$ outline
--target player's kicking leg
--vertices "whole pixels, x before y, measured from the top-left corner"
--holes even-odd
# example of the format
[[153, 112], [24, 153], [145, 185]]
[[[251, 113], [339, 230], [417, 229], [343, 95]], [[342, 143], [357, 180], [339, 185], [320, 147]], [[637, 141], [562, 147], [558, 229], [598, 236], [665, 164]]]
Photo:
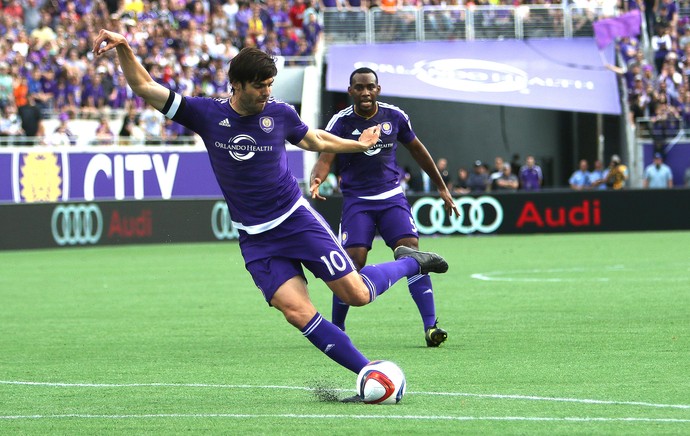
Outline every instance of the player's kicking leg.
[[439, 254], [412, 250], [397, 257], [395, 261], [377, 264], [368, 265], [361, 269], [359, 274], [352, 273], [333, 281], [327, 282], [330, 288], [339, 299], [350, 306], [363, 306], [373, 301], [392, 286], [396, 282], [404, 277], [422, 273], [426, 274], [430, 272], [445, 273], [448, 269], [448, 264]]
[[301, 276], [295, 276], [280, 286], [271, 299], [269, 303], [282, 312], [288, 322], [300, 330], [305, 337], [316, 347], [327, 356], [342, 366], [357, 374], [369, 361], [353, 344], [347, 334], [321, 316], [314, 306], [309, 298], [305, 279]]

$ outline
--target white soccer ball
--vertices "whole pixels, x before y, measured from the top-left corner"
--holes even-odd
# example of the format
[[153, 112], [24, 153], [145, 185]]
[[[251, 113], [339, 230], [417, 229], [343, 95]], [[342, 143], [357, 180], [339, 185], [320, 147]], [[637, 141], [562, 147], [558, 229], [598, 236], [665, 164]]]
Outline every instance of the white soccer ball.
[[365, 404], [394, 404], [399, 403], [406, 391], [406, 380], [403, 371], [393, 362], [382, 360], [378, 360], [368, 363], [359, 373], [357, 379], [357, 393]]

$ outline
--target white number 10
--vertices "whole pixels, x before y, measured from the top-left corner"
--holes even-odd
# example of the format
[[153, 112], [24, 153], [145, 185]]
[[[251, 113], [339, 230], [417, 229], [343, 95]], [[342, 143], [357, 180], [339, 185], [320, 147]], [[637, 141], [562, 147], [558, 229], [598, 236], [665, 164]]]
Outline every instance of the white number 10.
[[341, 253], [333, 250], [330, 254], [330, 260], [325, 256], [321, 256], [320, 259], [324, 262], [328, 269], [331, 275], [335, 274], [334, 268], [338, 271], [344, 271], [346, 267], [346, 262]]

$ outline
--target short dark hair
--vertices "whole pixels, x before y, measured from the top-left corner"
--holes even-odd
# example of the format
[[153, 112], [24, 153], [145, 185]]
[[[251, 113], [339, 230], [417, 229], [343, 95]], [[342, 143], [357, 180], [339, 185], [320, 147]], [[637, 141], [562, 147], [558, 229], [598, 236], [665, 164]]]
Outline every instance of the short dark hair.
[[370, 68], [366, 67], [362, 67], [355, 70], [351, 73], [349, 81], [349, 85], [352, 85], [354, 76], [357, 74], [373, 74], [375, 77], [375, 83], [378, 84], [378, 77], [375, 71]]
[[231, 60], [228, 72], [228, 79], [229, 83], [238, 82], [242, 84], [257, 82], [261, 82], [277, 75], [277, 69], [274, 58], [267, 53], [259, 49], [252, 47], [245, 47]]

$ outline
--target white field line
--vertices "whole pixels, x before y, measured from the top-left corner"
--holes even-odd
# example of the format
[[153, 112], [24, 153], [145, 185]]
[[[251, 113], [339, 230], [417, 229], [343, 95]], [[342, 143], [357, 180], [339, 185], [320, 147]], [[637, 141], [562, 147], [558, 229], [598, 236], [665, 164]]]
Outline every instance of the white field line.
[[[227, 384], [179, 383], [135, 383], [119, 384], [97, 383], [76, 383], [21, 381], [14, 381], [0, 380], [0, 385], [14, 385], [77, 388], [117, 388], [160, 387], [183, 388], [208, 388], [231, 389], [269, 389], [315, 391], [315, 388], [294, 386], [268, 385], [231, 385]], [[537, 396], [527, 395], [463, 393], [457, 392], [436, 392], [408, 391], [407, 395], [425, 395], [434, 396], [467, 397], [532, 401], [559, 402], [569, 402], [573, 403], [629, 406], [678, 409], [690, 410], [690, 404], [668, 404], [634, 401], [623, 401], [588, 399]], [[352, 389], [328, 389], [337, 392], [345, 392], [352, 393]]]
[[357, 419], [410, 420], [483, 421], [519, 421], [526, 422], [530, 421], [545, 422], [618, 422], [645, 423], [690, 423], [690, 419], [662, 418], [616, 417], [611, 418], [599, 417], [558, 417], [496, 416], [492, 417], [472, 416], [398, 415], [358, 415], [316, 414], [312, 415], [300, 414], [230, 414], [211, 413], [207, 414], [124, 414], [117, 415], [97, 414], [26, 415], [16, 415], [0, 416], [0, 420], [45, 419], [143, 419], [168, 418], [237, 418], [241, 419], [252, 418], [318, 419]]
[[[472, 273], [470, 277], [477, 280], [485, 281], [508, 282], [538, 282], [550, 283], [567, 282], [608, 282], [612, 280], [621, 281], [627, 281], [632, 280], [625, 277], [626, 267], [622, 265], [612, 265], [612, 266], [596, 268], [580, 268], [582, 267], [564, 268], [521, 270], [495, 271]], [[687, 281], [685, 277], [681, 278], [649, 277], [645, 281], [656, 282], [668, 282]], [[558, 277], [559, 274], [577, 274], [577, 277]]]
[[[583, 277], [582, 274], [578, 274], [577, 278], [549, 277], [544, 277], [544, 275], [556, 275], [564, 273], [582, 273], [586, 272], [591, 273], [595, 272], [584, 268], [557, 268], [553, 269], [538, 269], [526, 270], [504, 271], [492, 271], [488, 272], [471, 274], [471, 278], [484, 281], [521, 282], [554, 282], [581, 281]], [[609, 281], [609, 277], [584, 277], [588, 281], [599, 281], [604, 282]], [[620, 265], [612, 269], [605, 268], [606, 271], [621, 271]]]

